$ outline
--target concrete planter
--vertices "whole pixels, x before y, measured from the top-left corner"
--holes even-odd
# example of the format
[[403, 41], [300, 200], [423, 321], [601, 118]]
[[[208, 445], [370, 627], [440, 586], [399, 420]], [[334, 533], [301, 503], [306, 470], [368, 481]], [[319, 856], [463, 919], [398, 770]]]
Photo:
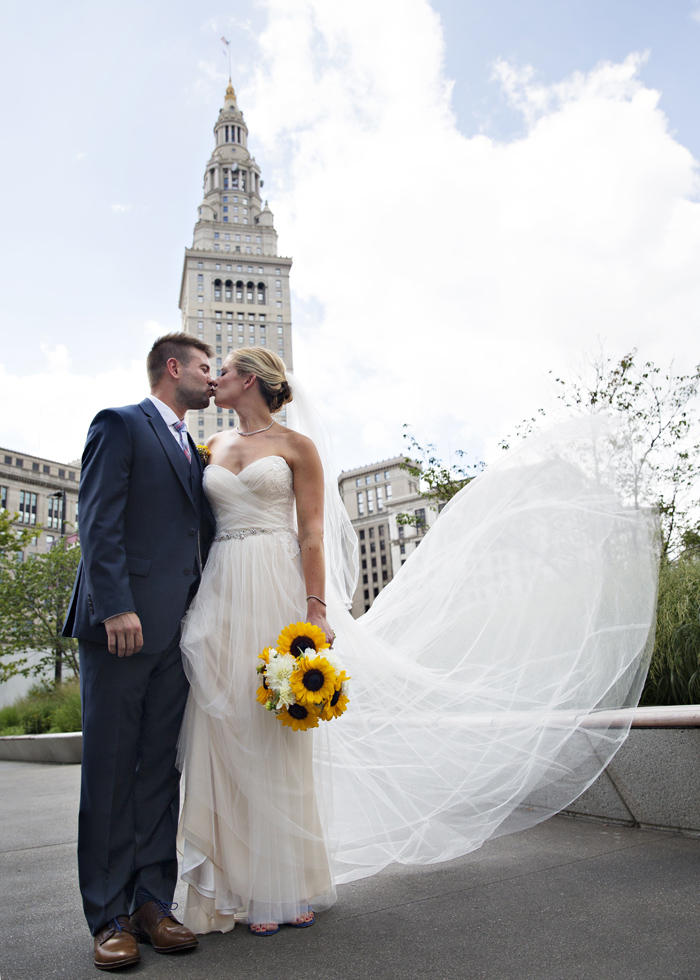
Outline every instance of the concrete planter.
[[4, 736], [0, 738], [0, 760], [39, 763], [77, 764], [81, 762], [82, 740], [82, 732], [52, 734]]

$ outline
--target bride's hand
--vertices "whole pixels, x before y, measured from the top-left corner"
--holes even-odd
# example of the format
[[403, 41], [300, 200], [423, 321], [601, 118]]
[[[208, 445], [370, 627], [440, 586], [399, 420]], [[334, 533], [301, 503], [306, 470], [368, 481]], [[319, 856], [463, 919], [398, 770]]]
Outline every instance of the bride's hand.
[[319, 602], [312, 599], [307, 603], [307, 622], [318, 627], [324, 632], [327, 642], [332, 646], [335, 638], [335, 634], [326, 618], [326, 608]]

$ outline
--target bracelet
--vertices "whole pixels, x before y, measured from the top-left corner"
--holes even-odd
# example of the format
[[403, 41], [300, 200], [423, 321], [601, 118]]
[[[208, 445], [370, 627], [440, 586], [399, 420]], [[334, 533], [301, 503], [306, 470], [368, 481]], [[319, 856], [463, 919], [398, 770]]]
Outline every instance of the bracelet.
[[307, 597], [307, 601], [311, 599], [315, 599], [321, 603], [325, 607], [327, 604], [324, 600], [317, 596], [313, 595], [308, 595]]

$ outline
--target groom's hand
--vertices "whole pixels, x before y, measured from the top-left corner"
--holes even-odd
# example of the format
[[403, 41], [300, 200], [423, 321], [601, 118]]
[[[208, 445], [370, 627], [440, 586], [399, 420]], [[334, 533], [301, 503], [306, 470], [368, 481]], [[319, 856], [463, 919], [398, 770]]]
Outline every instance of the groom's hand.
[[108, 638], [108, 648], [111, 654], [115, 653], [120, 657], [129, 656], [140, 651], [143, 645], [142, 627], [139, 618], [135, 612], [127, 612], [108, 618], [104, 623]]

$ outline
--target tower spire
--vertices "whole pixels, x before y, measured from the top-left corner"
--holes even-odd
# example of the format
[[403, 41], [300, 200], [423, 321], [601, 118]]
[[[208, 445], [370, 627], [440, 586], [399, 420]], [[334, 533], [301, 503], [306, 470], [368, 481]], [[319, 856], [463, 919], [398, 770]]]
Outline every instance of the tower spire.
[[[274, 349], [292, 369], [292, 333], [289, 284], [291, 258], [279, 255], [273, 214], [261, 196], [263, 185], [259, 167], [248, 148], [248, 130], [230, 78], [224, 101], [214, 125], [214, 148], [205, 167], [203, 197], [198, 209], [191, 248], [186, 249], [180, 297], [183, 330], [210, 344], [213, 349], [212, 373], [219, 374], [226, 356], [239, 346], [256, 345]], [[188, 412], [187, 423], [200, 444], [213, 433], [235, 425], [234, 412], [213, 405], [198, 412]]]

